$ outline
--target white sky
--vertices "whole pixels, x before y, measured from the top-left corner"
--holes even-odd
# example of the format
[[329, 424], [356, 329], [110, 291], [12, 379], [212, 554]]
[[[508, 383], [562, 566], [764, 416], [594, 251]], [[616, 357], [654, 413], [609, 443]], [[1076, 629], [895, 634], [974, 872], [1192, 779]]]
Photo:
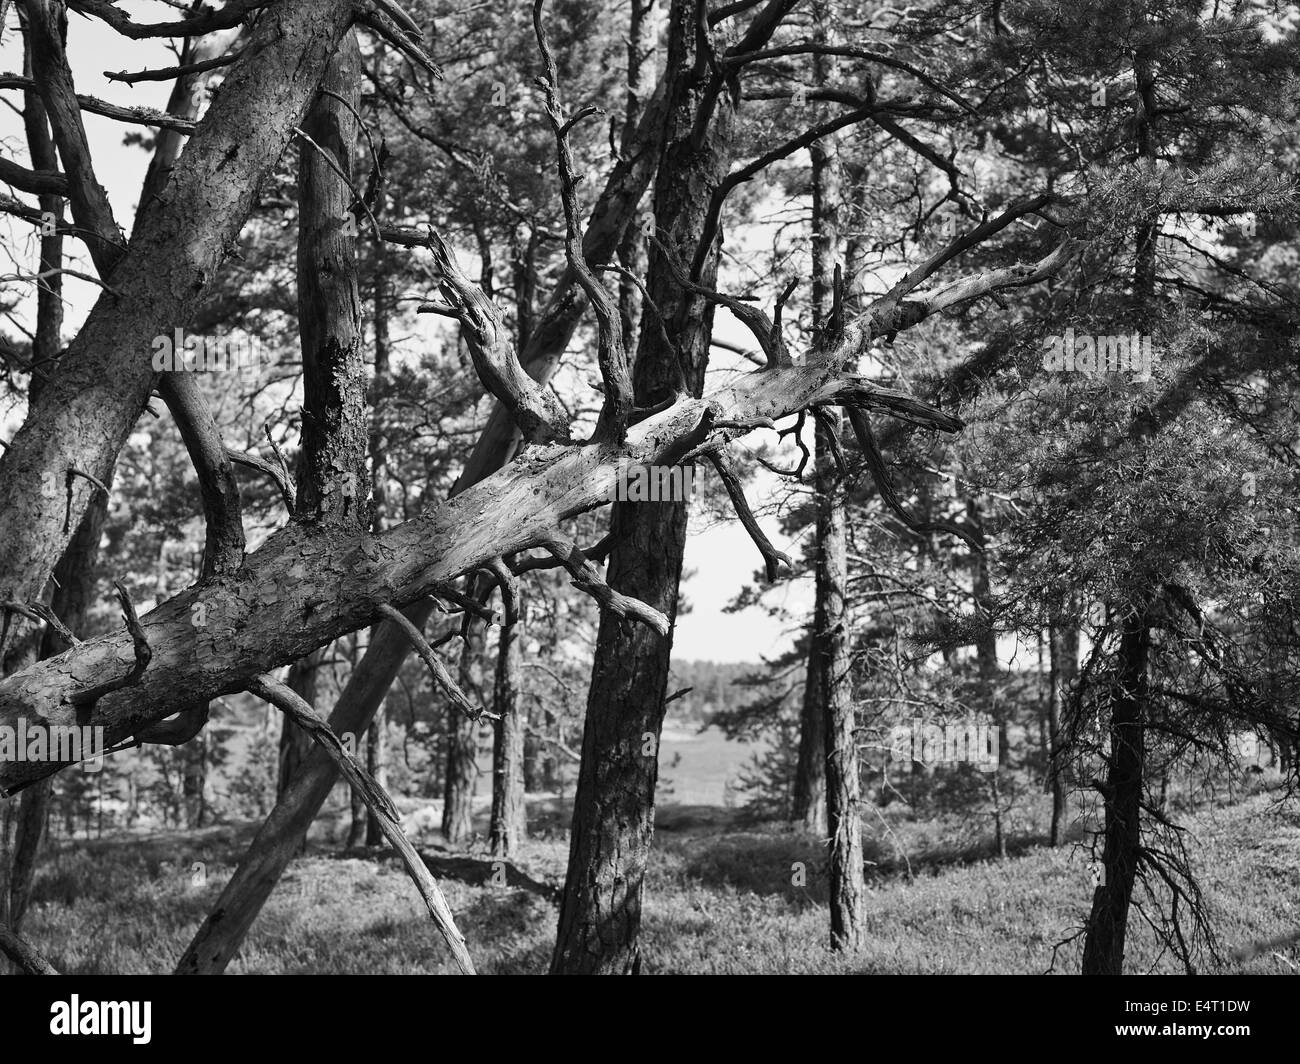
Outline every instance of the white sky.
[[[684, 560], [689, 574], [682, 588], [693, 609], [679, 618], [674, 649], [678, 658], [727, 662], [754, 662], [782, 651], [793, 637], [764, 610], [753, 608], [729, 615], [722, 608], [753, 576], [760, 563], [759, 555], [738, 521], [707, 525], [696, 517]], [[165, 40], [128, 41], [95, 20], [70, 14], [68, 50], [78, 92], [123, 105], [165, 108], [171, 83], [142, 82], [134, 87], [109, 81], [102, 72], [174, 65], [175, 59]], [[105, 187], [119, 222], [129, 229], [148, 159], [147, 152], [121, 143], [128, 127], [87, 113], [83, 117], [101, 185]], [[0, 221], [0, 247], [4, 253], [3, 268], [31, 272], [38, 250], [32, 226], [3, 217]], [[66, 314], [65, 341], [75, 334], [98, 294], [94, 285], [65, 277]], [[28, 164], [20, 116], [5, 106], [0, 109], [0, 148], [9, 159]], [[22, 71], [22, 46], [12, 9], [0, 43], [0, 71]], [[797, 614], [811, 607], [811, 583], [805, 580], [771, 591], [774, 602]], [[140, 22], [176, 18], [176, 9], [147, 0], [119, 4]], [[716, 331], [720, 339], [752, 346], [751, 338], [725, 313], [721, 313]], [[798, 545], [783, 542], [774, 517], [762, 521], [777, 548], [795, 556]], [[19, 411], [0, 411], [0, 430], [6, 439], [16, 430]], [[73, 265], [93, 275], [93, 270], [77, 243], [65, 245], [83, 260]], [[26, 299], [15, 315], [28, 327], [34, 301]], [[738, 358], [715, 352], [715, 362], [721, 366], [743, 365]], [[749, 489], [756, 505], [764, 488], [756, 484]], [[3, 97], [16, 105], [21, 98], [16, 92]], [[746, 441], [757, 444], [760, 433]]]

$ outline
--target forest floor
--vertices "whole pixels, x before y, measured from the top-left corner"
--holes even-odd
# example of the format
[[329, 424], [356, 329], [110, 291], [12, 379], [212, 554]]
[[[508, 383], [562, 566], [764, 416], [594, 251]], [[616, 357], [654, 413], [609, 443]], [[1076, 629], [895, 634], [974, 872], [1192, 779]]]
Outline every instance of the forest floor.
[[[643, 946], [645, 973], [1076, 973], [1082, 939], [1074, 938], [1086, 915], [1092, 892], [1082, 825], [1075, 824], [1065, 845], [1049, 848], [1039, 825], [1046, 812], [1035, 795], [1013, 832], [1005, 860], [993, 854], [986, 823], [950, 819], [912, 820], [901, 803], [865, 814], [868, 883], [864, 948], [852, 957], [829, 953], [823, 846], [817, 839], [762, 825], [746, 825], [736, 811], [714, 806], [662, 806], [645, 895]], [[257, 825], [58, 842], [45, 855], [24, 931], [60, 970], [72, 973], [167, 973], [213, 904]], [[447, 955], [400, 865], [388, 850], [339, 852], [327, 822], [304, 855], [293, 863], [257, 921], [231, 973], [426, 973], [450, 970]], [[1183, 826], [1221, 953], [1300, 928], [1300, 814], [1277, 803], [1280, 793], [1260, 791], [1234, 802], [1172, 811]], [[556, 924], [556, 894], [565, 869], [567, 809], [553, 801], [530, 809], [531, 839], [509, 865], [495, 865], [481, 844], [457, 854], [425, 841], [420, 850], [439, 878], [482, 973], [543, 973], [547, 967]], [[1130, 920], [1129, 971], [1181, 971], [1136, 910]], [[1295, 946], [1242, 963], [1204, 959], [1202, 971], [1296, 974], [1300, 969], [1300, 951]]]

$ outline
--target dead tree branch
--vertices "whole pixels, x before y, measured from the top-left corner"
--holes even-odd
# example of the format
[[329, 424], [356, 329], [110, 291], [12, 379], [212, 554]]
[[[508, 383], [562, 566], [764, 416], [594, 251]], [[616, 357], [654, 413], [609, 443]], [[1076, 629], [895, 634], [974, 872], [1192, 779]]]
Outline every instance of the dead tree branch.
[[589, 299], [597, 320], [598, 361], [604, 390], [604, 399], [594, 439], [619, 444], [625, 439], [634, 400], [630, 363], [623, 341], [620, 315], [614, 299], [589, 267], [583, 252], [584, 235], [579, 216], [573, 158], [568, 138], [569, 131], [585, 117], [599, 113], [599, 109], [588, 105], [567, 119], [559, 102], [558, 69], [542, 26], [543, 0], [534, 0], [533, 22], [538, 45], [545, 67], [545, 76], [538, 79], [544, 91], [546, 110], [555, 136], [562, 202], [566, 221], [566, 260], [579, 286]]
[[596, 567], [574, 542], [554, 532], [547, 537], [544, 545], [571, 574], [574, 586], [596, 599], [603, 609], [607, 609], [621, 617], [629, 617], [647, 624], [662, 636], [667, 636], [671, 623], [663, 613], [644, 602], [617, 592], [606, 583]]
[[310, 705], [284, 684], [268, 675], [261, 675], [251, 681], [247, 689], [278, 708], [315, 741], [334, 762], [344, 777], [374, 815], [385, 837], [399, 855], [429, 911], [435, 925], [450, 950], [459, 969], [465, 974], [475, 974], [474, 966], [463, 936], [456, 927], [453, 915], [438, 885], [402, 830], [398, 811], [386, 792], [346, 749], [325, 720], [318, 716]]
[[379, 613], [399, 627], [430, 670], [436, 683], [448, 697], [453, 707], [470, 719], [476, 721], [483, 719], [497, 719], [496, 715], [473, 703], [460, 687], [419, 630], [402, 612], [387, 604], [379, 606]]
[[706, 455], [722, 482], [740, 521], [763, 557], [768, 581], [775, 582], [779, 571], [779, 564], [783, 562], [789, 569], [794, 567], [788, 555], [777, 550], [768, 539], [757, 521], [745, 498], [743, 489], [724, 453], [711, 453]]

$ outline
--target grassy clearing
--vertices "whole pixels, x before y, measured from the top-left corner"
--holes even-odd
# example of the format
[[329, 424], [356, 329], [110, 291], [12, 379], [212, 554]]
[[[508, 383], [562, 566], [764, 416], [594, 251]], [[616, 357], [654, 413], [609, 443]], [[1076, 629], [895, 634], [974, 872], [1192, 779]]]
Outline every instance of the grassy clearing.
[[[1092, 894], [1083, 851], [1073, 844], [1050, 850], [1033, 829], [1043, 811], [1035, 808], [1006, 860], [992, 858], [987, 838], [951, 844], [960, 825], [893, 818], [868, 825], [867, 945], [858, 956], [836, 957], [825, 948], [828, 920], [819, 841], [765, 827], [744, 829], [727, 809], [664, 807], [648, 876], [645, 918], [645, 971], [661, 973], [1042, 973], [1052, 966], [1053, 947], [1079, 929]], [[59, 968], [72, 973], [168, 972], [217, 897], [254, 828], [246, 825], [184, 834], [121, 836], [66, 845], [47, 855], [25, 931]], [[449, 970], [444, 952], [399, 865], [384, 852], [339, 856], [327, 841], [319, 841], [291, 867], [264, 910], [232, 973], [423, 973]], [[1225, 953], [1245, 942], [1282, 935], [1300, 924], [1300, 815], [1274, 809], [1272, 796], [1260, 792], [1236, 804], [1181, 817], [1193, 836], [1191, 848]], [[528, 843], [506, 887], [491, 886], [492, 864], [483, 852], [452, 856], [425, 845], [482, 972], [540, 973], [546, 970], [555, 927], [556, 907], [547, 889], [561, 882], [568, 848], [560, 831]], [[1131, 925], [1129, 971], [1179, 971], [1135, 913]], [[1300, 950], [1250, 961], [1250, 972], [1288, 974], [1300, 967]], [[1080, 941], [1059, 950], [1056, 971], [1077, 972]], [[561, 822], [562, 809], [538, 808], [538, 823]], [[794, 885], [796, 862], [804, 865], [807, 885]], [[1242, 970], [1230, 962], [1208, 971]]]

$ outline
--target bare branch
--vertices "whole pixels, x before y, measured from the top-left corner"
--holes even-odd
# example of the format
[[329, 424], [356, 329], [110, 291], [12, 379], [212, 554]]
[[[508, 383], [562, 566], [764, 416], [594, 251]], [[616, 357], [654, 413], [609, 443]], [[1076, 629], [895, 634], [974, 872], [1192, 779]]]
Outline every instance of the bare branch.
[[[84, 111], [126, 123], [152, 126], [170, 129], [184, 133], [192, 133], [197, 127], [196, 122], [147, 107], [126, 107], [110, 103], [91, 96], [77, 94], [75, 98], [80, 108]], [[27, 91], [37, 89], [34, 79], [10, 73], [0, 73], [0, 89], [21, 89]]]
[[667, 636], [671, 623], [664, 614], [644, 602], [617, 592], [606, 583], [595, 566], [574, 542], [563, 537], [557, 531], [547, 535], [544, 545], [570, 572], [574, 585], [597, 600], [602, 607], [621, 617], [629, 617], [647, 624], [662, 636]]
[[957, 536], [978, 552], [983, 552], [983, 544], [971, 532], [956, 525], [936, 522], [922, 523], [913, 518], [903, 507], [895, 489], [866, 415], [851, 404], [846, 404], [845, 409], [864, 455], [866, 463], [881, 498], [908, 528], [918, 533], [938, 532]]
[[121, 35], [133, 39], [198, 36], [218, 30], [234, 28], [244, 22], [251, 12], [268, 5], [274, 0], [232, 0], [219, 10], [205, 10], [186, 18], [170, 22], [143, 24], [133, 22], [130, 16], [109, 0], [68, 0], [67, 7], [82, 14], [101, 19]]
[[423, 46], [421, 31], [413, 19], [389, 0], [372, 0], [373, 6], [359, 8], [356, 18], [357, 22], [368, 27], [418, 66], [438, 80], [442, 80], [442, 71]]
[[742, 488], [725, 454], [721, 453], [710, 453], [706, 456], [722, 481], [738, 517], [764, 559], [768, 582], [773, 582], [777, 579], [780, 562], [792, 569], [793, 565], [789, 557], [775, 548], [765, 535], [749, 507]]
[[270, 477], [275, 481], [289, 514], [293, 515], [296, 496], [296, 486], [282, 463], [277, 466], [250, 452], [237, 450], [227, 447], [226, 453], [230, 461], [256, 470]]
[[453, 707], [472, 720], [497, 719], [496, 715], [473, 703], [455, 681], [446, 667], [424, 638], [419, 629], [400, 611], [388, 604], [379, 606], [379, 612], [402, 630], [416, 651], [429, 668], [436, 683], [448, 697]]
[[1037, 212], [1052, 202], [1053, 196], [1043, 194], [1014, 205], [995, 218], [986, 221], [966, 234], [959, 236], [917, 268], [910, 271], [885, 294], [883, 300], [898, 300], [909, 293], [945, 265], [965, 252], [977, 246], [1021, 217]]
[[533, 19], [535, 33], [546, 71], [545, 77], [538, 79], [544, 90], [547, 114], [555, 135], [562, 201], [566, 222], [566, 261], [578, 284], [590, 301], [597, 319], [598, 361], [604, 388], [604, 399], [594, 439], [621, 444], [625, 438], [634, 401], [630, 363], [623, 341], [620, 316], [614, 299], [588, 266], [583, 250], [584, 235], [579, 216], [573, 158], [567, 134], [582, 118], [600, 111], [592, 106], [585, 107], [566, 120], [558, 98], [558, 70], [542, 26], [543, 0], [534, 0]]
[[0, 157], [0, 182], [34, 195], [50, 195], [68, 196], [68, 180], [64, 173], [56, 171], [30, 170], [8, 159]]
[[442, 237], [431, 230], [428, 245], [442, 278], [442, 287], [459, 312], [463, 333], [477, 373], [484, 386], [509, 410], [524, 437], [531, 441], [567, 440], [569, 436], [567, 415], [553, 394], [524, 371], [519, 362], [509, 336], [510, 332], [496, 307], [481, 289], [465, 276]]
[[813, 41], [806, 41], [790, 45], [738, 53], [728, 53], [726, 62], [729, 67], [737, 68], [754, 62], [791, 55], [808, 54], [856, 58], [902, 71], [909, 74], [937, 93], [955, 103], [969, 115], [976, 116], [979, 111], [961, 97], [912, 64], [883, 52], [846, 46], [839, 46]]
[[87, 243], [98, 273], [106, 281], [123, 252], [121, 237], [105, 189], [98, 183], [62, 37], [53, 6], [39, 0], [27, 0], [26, 7], [32, 70], [68, 180], [67, 193], [76, 222], [94, 236]]
[[310, 736], [335, 763], [344, 777], [374, 815], [386, 839], [399, 855], [428, 909], [436, 927], [449, 948], [458, 967], [464, 975], [476, 973], [463, 936], [456, 927], [453, 915], [437, 883], [401, 828], [400, 816], [392, 800], [380, 784], [360, 765], [330, 728], [311, 706], [286, 685], [269, 675], [259, 675], [250, 682], [248, 690], [274, 705]]
[[140, 82], [173, 80], [189, 75], [205, 72], [234, 64], [243, 54], [241, 50], [221, 56], [186, 64], [165, 68], [148, 69], [135, 72], [121, 71], [116, 72], [104, 71], [104, 77], [110, 80], [133, 85]]

